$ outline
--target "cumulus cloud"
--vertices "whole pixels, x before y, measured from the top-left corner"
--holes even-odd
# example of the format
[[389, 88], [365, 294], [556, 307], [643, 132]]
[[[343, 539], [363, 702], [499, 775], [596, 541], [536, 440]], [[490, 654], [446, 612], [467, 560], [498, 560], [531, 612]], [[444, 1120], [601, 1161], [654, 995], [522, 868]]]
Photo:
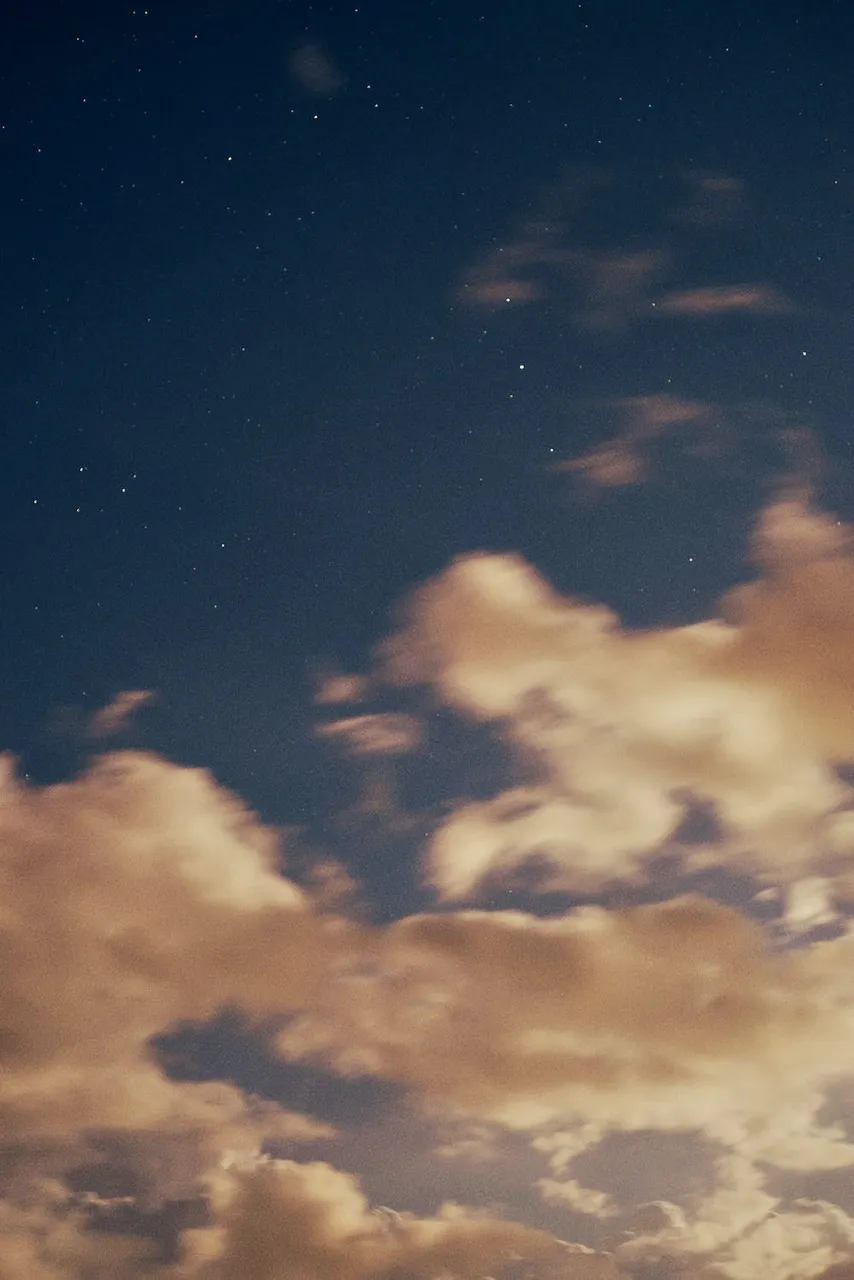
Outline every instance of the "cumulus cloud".
[[762, 928], [742, 914], [703, 898], [685, 898], [628, 910], [583, 909], [545, 920], [519, 912], [467, 912], [409, 917], [379, 935], [371, 968], [366, 959], [327, 990], [323, 1005], [291, 1026], [280, 1039], [285, 1054], [324, 1057], [344, 1072], [370, 1071], [416, 1087], [426, 1097], [524, 1129], [568, 1118], [593, 1126], [580, 1148], [595, 1140], [596, 1127], [702, 1129], [714, 1139], [788, 1167], [854, 1162], [854, 1149], [838, 1130], [817, 1126], [821, 1082], [845, 1071], [854, 1041], [849, 973], [852, 943], [847, 937], [803, 952], [776, 954], [768, 950]]
[[276, 839], [234, 798], [219, 789], [207, 775], [132, 752], [100, 758], [86, 774], [70, 782], [40, 789], [23, 783], [7, 760], [0, 804], [0, 876], [2, 883], [0, 1030], [0, 1117], [6, 1138], [62, 1141], [91, 1128], [183, 1130], [236, 1142], [244, 1127], [252, 1145], [261, 1130], [278, 1128], [276, 1111], [253, 1116], [241, 1091], [224, 1084], [181, 1084], [165, 1078], [148, 1047], [150, 1038], [182, 1020], [206, 1018], [231, 1001], [255, 1017], [296, 1008], [312, 995], [326, 946], [324, 931], [296, 887], [276, 873]]
[[629, 1271], [637, 1261], [687, 1265], [689, 1258], [710, 1268], [707, 1274], [734, 1280], [809, 1280], [826, 1273], [826, 1268], [849, 1259], [854, 1248], [854, 1220], [836, 1206], [824, 1201], [797, 1200], [786, 1207], [766, 1190], [764, 1176], [753, 1165], [736, 1155], [719, 1160], [719, 1181], [712, 1193], [702, 1199], [691, 1216], [669, 1202], [643, 1208], [635, 1216], [636, 1230], [627, 1230], [615, 1247], [615, 1255]]
[[788, 711], [789, 719], [781, 723], [781, 732], [798, 735], [816, 751], [842, 762], [854, 756], [854, 683], [851, 657], [854, 634], [854, 561], [850, 529], [832, 516], [810, 510], [800, 495], [791, 495], [768, 507], [758, 522], [753, 541], [753, 555], [762, 572], [759, 580], [731, 592], [723, 602], [724, 613], [732, 621], [734, 642], [724, 665], [741, 679], [775, 690]]
[[86, 1215], [70, 1205], [68, 1194], [60, 1184], [46, 1182], [32, 1188], [29, 1195], [16, 1201], [10, 1200], [0, 1201], [0, 1280], [128, 1280], [146, 1273], [157, 1252], [149, 1241], [89, 1231]]
[[[166, 1195], [207, 1187], [211, 1221], [183, 1232], [181, 1260], [156, 1263], [165, 1276], [191, 1280], [279, 1280], [280, 1275], [474, 1277], [520, 1266], [541, 1277], [614, 1277], [659, 1264], [666, 1274], [805, 1280], [844, 1264], [854, 1251], [851, 1220], [826, 1201], [780, 1201], [757, 1169], [816, 1170], [854, 1166], [851, 1134], [826, 1116], [827, 1087], [849, 1073], [854, 1047], [853, 935], [844, 919], [854, 888], [854, 796], [835, 766], [854, 756], [850, 661], [854, 564], [850, 530], [793, 490], [767, 506], [749, 547], [757, 577], [724, 598], [720, 619], [633, 634], [606, 608], [560, 597], [520, 556], [464, 556], [413, 595], [369, 678], [329, 678], [317, 698], [337, 716], [322, 731], [372, 767], [420, 749], [420, 722], [408, 712], [341, 714], [340, 706], [384, 685], [425, 689], [435, 701], [495, 731], [527, 779], [490, 797], [458, 801], [424, 848], [424, 875], [441, 905], [376, 929], [334, 915], [353, 885], [330, 859], [314, 903], [280, 873], [277, 837], [207, 775], [137, 753], [108, 754], [70, 783], [29, 787], [8, 760], [0, 793], [0, 1124], [8, 1143], [31, 1149], [41, 1188], [28, 1199], [11, 1179], [0, 1215], [3, 1279], [137, 1275], [148, 1246], [90, 1226], [95, 1206], [43, 1181], [90, 1157], [131, 1163]], [[275, 1043], [283, 1056], [399, 1083], [441, 1119], [471, 1123], [455, 1154], [482, 1158], [494, 1150], [495, 1125], [530, 1137], [549, 1172], [537, 1185], [549, 1208], [621, 1228], [609, 1255], [572, 1248], [521, 1225], [448, 1206], [430, 1218], [376, 1216], [354, 1179], [330, 1166], [255, 1159], [267, 1139], [323, 1139], [333, 1131], [228, 1084], [170, 1080], [150, 1048], [152, 1038], [185, 1021], [205, 1020], [231, 1004], [254, 1020], [288, 1021]], [[633, 1218], [609, 1185], [593, 1186], [578, 1163], [614, 1132], [698, 1133], [719, 1153], [716, 1186], [689, 1201], [664, 1200]], [[745, 871], [783, 903], [772, 925], [696, 894], [619, 909], [606, 896], [619, 880], [643, 884], [660, 854]], [[574, 908], [552, 916], [457, 908], [537, 858], [544, 868], [541, 886], [601, 896], [606, 906]], [[638, 441], [704, 418], [706, 406], [663, 396], [627, 401]], [[693, 846], [680, 832], [698, 803], [712, 809], [721, 838]]]
[[254, 1019], [285, 1014], [311, 1000], [331, 948], [329, 930], [296, 887], [278, 873], [278, 840], [237, 799], [218, 787], [208, 775], [135, 752], [103, 756], [81, 777], [49, 787], [32, 787], [16, 776], [13, 760], [5, 759], [0, 802], [0, 1123], [4, 1141], [0, 1234], [0, 1277], [10, 1280], [88, 1280], [136, 1276], [150, 1245], [119, 1238], [110, 1223], [93, 1232], [91, 1214], [104, 1206], [100, 1196], [73, 1200], [61, 1180], [88, 1166], [92, 1177], [130, 1178], [130, 1206], [198, 1193], [199, 1181], [227, 1151], [242, 1159], [272, 1139], [300, 1142], [332, 1136], [332, 1128], [222, 1082], [183, 1082], [167, 1077], [150, 1046], [151, 1038], [186, 1020], [205, 1020], [230, 1003]]
[[[854, 595], [843, 581], [852, 572], [848, 558], [814, 561], [762, 580], [725, 600], [726, 620], [631, 634], [608, 609], [561, 598], [518, 556], [472, 555], [461, 559], [415, 594], [402, 626], [382, 650], [387, 678], [400, 684], [427, 684], [455, 710], [493, 725], [528, 768], [533, 781], [485, 800], [460, 804], [437, 831], [427, 855], [426, 876], [446, 899], [467, 899], [493, 876], [509, 873], [536, 855], [548, 868], [542, 887], [586, 891], [641, 874], [648, 859], [674, 847], [675, 835], [697, 799], [712, 805], [725, 838], [704, 854], [785, 881], [819, 870], [828, 847], [845, 839], [843, 811], [851, 796], [825, 755], [833, 740], [803, 733], [808, 720], [816, 725], [823, 688], [833, 695], [826, 714], [854, 728], [854, 713], [845, 664], [845, 608]], [[782, 549], [780, 532], [758, 534], [768, 556], [768, 536]], [[830, 572], [835, 594], [820, 585]], [[811, 529], [817, 517], [802, 512]]]
[[[420, 1219], [408, 1214], [380, 1215], [372, 1211], [355, 1178], [325, 1164], [270, 1161], [258, 1165], [232, 1168], [211, 1178], [211, 1200], [216, 1219], [214, 1226], [186, 1234], [183, 1262], [175, 1276], [194, 1280], [274, 1280], [296, 1274], [308, 1280], [366, 1280], [403, 1275], [429, 1280], [438, 1275], [476, 1280], [508, 1262], [526, 1260], [554, 1266], [568, 1254], [550, 1235], [448, 1204], [434, 1218]], [[567, 1267], [564, 1273], [580, 1279], [608, 1276], [608, 1270]]]
[[[469, 899], [537, 856], [546, 867], [540, 887], [602, 893], [619, 878], [641, 880], [663, 851], [743, 870], [770, 886], [783, 904], [771, 927], [730, 907], [693, 896], [631, 908], [582, 908], [545, 919], [521, 912], [450, 910], [403, 919], [368, 939], [311, 1012], [298, 1017], [279, 1040], [286, 1056], [321, 1059], [342, 1073], [372, 1073], [408, 1085], [433, 1108], [528, 1131], [551, 1165], [538, 1190], [551, 1203], [606, 1222], [624, 1212], [607, 1186], [588, 1186], [575, 1164], [610, 1132], [693, 1132], [721, 1148], [718, 1185], [693, 1204], [672, 1204], [618, 1246], [622, 1266], [641, 1270], [657, 1257], [666, 1274], [810, 1277], [842, 1262], [852, 1248], [846, 1215], [823, 1203], [781, 1203], [764, 1185], [759, 1165], [802, 1171], [850, 1167], [854, 1152], [845, 1124], [826, 1119], [827, 1087], [849, 1074], [854, 1034], [850, 931], [837, 911], [850, 886], [851, 791], [834, 766], [850, 756], [850, 693], [846, 693], [852, 539], [840, 522], [811, 508], [804, 494], [790, 492], [763, 511], [750, 544], [758, 579], [725, 598], [722, 617], [696, 626], [631, 633], [607, 609], [558, 596], [519, 556], [465, 556], [414, 595], [378, 656], [380, 678], [402, 687], [424, 686], [447, 707], [494, 727], [534, 779], [484, 800], [463, 800], [439, 827], [425, 854], [425, 875], [447, 902]], [[712, 805], [721, 837], [697, 847], [678, 834], [697, 801]], [[829, 924], [840, 935], [822, 942], [814, 931]]]

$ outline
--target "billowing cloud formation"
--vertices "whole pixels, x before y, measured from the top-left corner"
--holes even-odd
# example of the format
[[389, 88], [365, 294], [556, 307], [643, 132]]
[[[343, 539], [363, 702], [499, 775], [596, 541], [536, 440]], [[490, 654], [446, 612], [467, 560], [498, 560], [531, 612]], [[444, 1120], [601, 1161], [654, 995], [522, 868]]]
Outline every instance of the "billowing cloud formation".
[[[695, 626], [630, 634], [607, 609], [561, 598], [518, 556], [467, 556], [417, 592], [379, 656], [382, 676], [401, 686], [425, 686], [446, 705], [495, 727], [533, 780], [487, 800], [462, 802], [438, 830], [426, 853], [426, 875], [447, 900], [466, 899], [538, 857], [543, 888], [602, 892], [618, 878], [642, 879], [663, 852], [682, 856], [686, 868], [716, 863], [751, 872], [786, 904], [772, 931], [730, 907], [692, 896], [632, 909], [586, 908], [543, 919], [521, 912], [458, 911], [403, 919], [380, 933], [311, 1013], [298, 1018], [280, 1041], [285, 1054], [322, 1058], [344, 1073], [369, 1072], [407, 1084], [438, 1108], [531, 1131], [552, 1172], [538, 1184], [544, 1198], [607, 1223], [623, 1212], [608, 1190], [579, 1181], [574, 1162], [613, 1131], [700, 1132], [720, 1150], [718, 1184], [692, 1204], [662, 1206], [615, 1246], [622, 1267], [646, 1276], [653, 1262], [667, 1275], [813, 1277], [851, 1256], [854, 1226], [842, 1209], [819, 1200], [785, 1202], [766, 1189], [759, 1165], [804, 1172], [854, 1165], [849, 1127], [825, 1120], [827, 1088], [851, 1073], [854, 1027], [850, 932], [832, 908], [850, 893], [852, 794], [834, 766], [854, 754], [847, 658], [851, 648], [852, 557], [850, 531], [793, 492], [772, 504], [758, 520], [750, 552], [761, 576], [723, 601], [724, 617]], [[712, 807], [721, 836], [699, 845], [678, 834], [697, 801]], [[839, 937], [801, 939], [830, 923]]]
[[753, 555], [763, 574], [757, 582], [733, 591], [724, 602], [725, 612], [734, 624], [735, 643], [727, 659], [728, 668], [747, 680], [760, 682], [764, 687], [780, 691], [796, 720], [785, 729], [806, 736], [814, 749], [842, 762], [854, 757], [854, 664], [852, 658], [854, 635], [854, 551], [850, 528], [839, 521], [807, 509], [798, 495], [791, 495], [770, 507], [760, 519], [753, 541]]
[[325, 946], [322, 930], [307, 908], [299, 891], [275, 871], [275, 839], [233, 798], [218, 789], [205, 774], [172, 766], [153, 757], [129, 753], [103, 757], [84, 777], [42, 790], [22, 784], [7, 761], [0, 806], [0, 883], [2, 887], [0, 1030], [0, 1125], [5, 1135], [65, 1138], [90, 1127], [219, 1129], [224, 1140], [247, 1116], [243, 1095], [224, 1085], [179, 1085], [165, 1079], [147, 1049], [149, 1038], [180, 1020], [206, 1018], [231, 1001], [256, 1016], [301, 1005], [312, 991]]
[[85, 1214], [69, 1209], [67, 1194], [59, 1184], [45, 1183], [35, 1188], [23, 1203], [0, 1202], [0, 1280], [85, 1280], [129, 1280], [133, 1277], [151, 1273], [148, 1266], [156, 1252], [149, 1242], [117, 1235], [96, 1234], [88, 1230]]
[[636, 1230], [629, 1231], [614, 1249], [622, 1265], [631, 1270], [634, 1263], [657, 1261], [665, 1275], [683, 1272], [690, 1261], [710, 1266], [701, 1274], [726, 1277], [731, 1280], [802, 1280], [824, 1274], [827, 1266], [850, 1258], [854, 1244], [854, 1220], [835, 1205], [822, 1201], [796, 1200], [789, 1208], [778, 1211], [779, 1201], [765, 1190], [763, 1176], [748, 1162], [735, 1155], [719, 1161], [720, 1180], [712, 1194], [702, 1200], [691, 1221], [679, 1207], [667, 1202], [645, 1206], [635, 1215]]
[[821, 1101], [815, 1085], [848, 1069], [854, 1038], [851, 980], [852, 942], [847, 937], [798, 953], [769, 954], [761, 927], [734, 910], [701, 898], [684, 898], [620, 912], [589, 908], [545, 920], [519, 912], [470, 912], [412, 917], [396, 923], [379, 939], [371, 970], [363, 963], [326, 992], [326, 1012], [302, 1017], [282, 1036], [285, 1053], [325, 1054], [343, 1071], [368, 1070], [415, 1086], [425, 1095], [523, 1128], [566, 1118], [594, 1124], [625, 1128], [704, 1129], [709, 1136], [761, 1158], [794, 1167], [854, 1163], [854, 1150], [838, 1131], [815, 1127], [811, 1118]]
[[[350, 680], [318, 700], [336, 709], [368, 688], [426, 686], [433, 698], [500, 734], [528, 780], [488, 799], [460, 801], [428, 841], [423, 867], [443, 906], [375, 929], [337, 919], [336, 867], [322, 915], [279, 873], [276, 837], [206, 775], [136, 753], [109, 754], [72, 782], [41, 788], [24, 785], [9, 762], [0, 797], [0, 1126], [24, 1172], [6, 1181], [0, 1210], [1, 1280], [155, 1276], [178, 1280], [277, 1280], [281, 1277], [478, 1277], [520, 1267], [543, 1280], [679, 1274], [692, 1280], [806, 1280], [847, 1264], [854, 1252], [854, 1225], [843, 1209], [820, 1198], [788, 1202], [768, 1187], [767, 1169], [801, 1177], [854, 1165], [850, 1128], [828, 1117], [829, 1087], [850, 1077], [854, 1051], [853, 935], [843, 919], [854, 894], [852, 792], [834, 767], [854, 756], [852, 682], [854, 557], [849, 529], [791, 492], [762, 513], [750, 547], [758, 578], [725, 598], [721, 617], [696, 626], [629, 633], [609, 610], [561, 597], [518, 556], [465, 556], [415, 594], [368, 684]], [[206, 1020], [227, 1004], [258, 1020], [293, 1015], [277, 1042], [282, 1055], [397, 1082], [449, 1124], [459, 1117], [532, 1143], [547, 1175], [536, 1184], [550, 1210], [583, 1215], [614, 1236], [606, 1254], [571, 1248], [524, 1226], [449, 1206], [430, 1217], [376, 1215], [353, 1179], [327, 1165], [247, 1160], [268, 1138], [319, 1138], [330, 1131], [227, 1084], [171, 1081], [149, 1050], [151, 1038], [185, 1020]], [[180, 1261], [163, 1257], [146, 1273], [144, 1241], [90, 1227], [90, 1203], [49, 1182], [99, 1146], [152, 1170], [172, 1142], [170, 1194], [208, 1187], [210, 1220], [182, 1233]], [[716, 1160], [714, 1186], [636, 1209], [599, 1178], [587, 1176], [609, 1137], [646, 1133], [699, 1135]], [[618, 909], [606, 895], [617, 880], [645, 881], [660, 854], [747, 871], [783, 906], [771, 930], [737, 909], [692, 894]], [[450, 909], [538, 858], [545, 886], [600, 894], [605, 905], [553, 914]], [[368, 763], [419, 750], [419, 722], [405, 713], [370, 713], [337, 718], [327, 732]], [[634, 402], [635, 420], [650, 433], [695, 419], [692, 403], [645, 397]], [[700, 803], [713, 813], [720, 837], [693, 844], [682, 828]]]
[[268, 1161], [259, 1166], [230, 1169], [211, 1178], [215, 1226], [186, 1234], [184, 1263], [175, 1274], [194, 1280], [279, 1280], [296, 1275], [308, 1280], [367, 1280], [404, 1275], [421, 1280], [441, 1275], [476, 1280], [511, 1260], [538, 1262], [545, 1276], [559, 1267], [565, 1276], [586, 1280], [604, 1280], [614, 1273], [609, 1260], [562, 1246], [549, 1236], [516, 1223], [471, 1213], [454, 1205], [444, 1206], [435, 1218], [419, 1219], [407, 1214], [382, 1215], [372, 1212], [355, 1179], [325, 1164], [297, 1164], [287, 1161]]
[[725, 839], [691, 856], [736, 863], [776, 882], [848, 863], [851, 793], [831, 764], [854, 748], [854, 710], [848, 661], [854, 617], [854, 566], [836, 521], [813, 513], [794, 497], [773, 505], [760, 521], [755, 548], [766, 576], [724, 601], [728, 620], [642, 633], [626, 633], [609, 610], [560, 598], [519, 556], [466, 556], [414, 595], [402, 628], [383, 648], [387, 677], [399, 683], [426, 683], [458, 711], [496, 725], [535, 780], [487, 800], [461, 805], [438, 830], [429, 852], [427, 874], [445, 898], [470, 898], [488, 878], [508, 873], [536, 855], [547, 868], [544, 887], [589, 890], [641, 873], [647, 859], [678, 847], [677, 832], [697, 801], [712, 805]]

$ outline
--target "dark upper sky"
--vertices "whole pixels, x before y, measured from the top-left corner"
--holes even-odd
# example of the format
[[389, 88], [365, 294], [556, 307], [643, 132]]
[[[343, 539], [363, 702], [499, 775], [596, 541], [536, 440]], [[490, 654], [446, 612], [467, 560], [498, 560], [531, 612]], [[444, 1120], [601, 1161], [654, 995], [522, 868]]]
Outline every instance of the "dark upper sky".
[[[209, 768], [275, 822], [324, 813], [337, 783], [310, 740], [310, 664], [327, 655], [358, 665], [404, 591], [467, 549], [518, 549], [562, 589], [607, 601], [634, 625], [703, 617], [722, 589], [743, 574], [744, 537], [758, 502], [786, 461], [769, 441], [789, 425], [817, 429], [837, 480], [850, 456], [852, 177], [847, 147], [854, 105], [845, 6], [677, 7], [440, 4], [307, 7], [255, 3], [211, 6], [59, 6], [10, 21], [3, 96], [5, 286], [2, 299], [2, 508], [8, 553], [1, 626], [8, 673], [2, 739], [43, 782], [68, 772], [89, 752], [81, 717], [123, 688], [156, 690], [159, 699], [132, 741]], [[670, 463], [670, 483], [579, 501], [555, 461], [584, 454], [620, 429], [616, 400], [663, 394], [703, 401], [736, 422], [737, 441], [724, 463], [697, 476]], [[690, 319], [638, 315], [639, 296], [758, 282], [787, 300], [790, 316], [748, 306]], [[631, 254], [668, 258], [632, 288]], [[590, 263], [617, 261], [610, 284]]]
[[[315, 805], [307, 772], [305, 662], [329, 651], [350, 662], [387, 627], [387, 610], [403, 589], [466, 549], [517, 547], [567, 590], [597, 594], [640, 623], [675, 615], [731, 579], [756, 476], [707, 497], [710, 509], [698, 528], [696, 501], [642, 499], [632, 514], [570, 509], [564, 485], [545, 464], [588, 447], [609, 428], [579, 404], [670, 389], [719, 402], [761, 397], [820, 418], [832, 452], [848, 458], [851, 220], [851, 25], [845, 4], [331, 4], [152, 4], [13, 5], [4, 17], [2, 109], [4, 287], [0, 301], [3, 518], [7, 551], [1, 626], [7, 674], [2, 739], [47, 774], [62, 766], [39, 728], [56, 705], [96, 705], [121, 688], [157, 689], [162, 699], [147, 744], [207, 765], [277, 819]], [[459, 292], [470, 271], [533, 220], [553, 217], [589, 250], [642, 251], [680, 233], [688, 246], [678, 269], [688, 285], [767, 277], [802, 310], [786, 324], [734, 314], [698, 327], [577, 324], [568, 288], [549, 286], [529, 305], [469, 307]], [[712, 225], [702, 243], [669, 215], [689, 173], [727, 174], [749, 185], [751, 218], [733, 233]], [[711, 507], [730, 522], [706, 555]], [[604, 172], [611, 182], [592, 199], [576, 194]]]

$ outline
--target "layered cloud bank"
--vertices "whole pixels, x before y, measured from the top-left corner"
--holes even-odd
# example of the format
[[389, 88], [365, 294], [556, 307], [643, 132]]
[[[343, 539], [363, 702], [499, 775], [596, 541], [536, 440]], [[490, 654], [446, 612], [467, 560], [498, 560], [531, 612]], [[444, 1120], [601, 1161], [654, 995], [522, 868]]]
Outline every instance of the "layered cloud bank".
[[[390, 714], [368, 709], [323, 729], [354, 758], [416, 756], [426, 741], [418, 696], [492, 729], [511, 753], [518, 781], [484, 800], [460, 797], [424, 843], [423, 874], [437, 896], [433, 908], [380, 927], [323, 911], [281, 872], [279, 839], [207, 775], [137, 753], [106, 754], [72, 782], [35, 788], [5, 769], [0, 810], [0, 961], [0, 1126], [3, 1136], [0, 1278], [14, 1280], [156, 1275], [183, 1280], [510, 1275], [767, 1280], [841, 1276], [854, 1260], [854, 1202], [819, 1195], [815, 1178], [854, 1168], [854, 1020], [851, 916], [854, 806], [844, 767], [854, 754], [851, 658], [854, 627], [854, 557], [846, 528], [789, 494], [762, 513], [751, 546], [757, 577], [724, 600], [720, 616], [696, 626], [629, 633], [606, 608], [561, 597], [519, 556], [463, 557], [413, 595], [368, 680], [339, 680], [337, 699], [384, 685], [413, 706]], [[595, 1225], [595, 1249], [513, 1222], [513, 1204], [486, 1213], [449, 1204], [423, 1216], [374, 1211], [356, 1179], [326, 1163], [260, 1158], [265, 1142], [333, 1140], [335, 1129], [282, 1099], [259, 1101], [232, 1084], [173, 1080], [150, 1047], [156, 1035], [236, 1008], [282, 1058], [392, 1083], [452, 1133], [435, 1168], [455, 1150], [496, 1154], [505, 1135], [527, 1143], [540, 1174], [527, 1188], [554, 1212]], [[610, 1141], [660, 1142], [678, 1135], [708, 1172], [693, 1184], [685, 1154], [670, 1155], [685, 1195], [620, 1192]], [[130, 1193], [85, 1196], [70, 1173], [109, 1146], [135, 1175]], [[548, 910], [484, 910], [487, 896], [504, 883], [565, 896]], [[184, 1200], [198, 1204], [196, 1221], [175, 1217], [170, 1234], [145, 1227], [144, 1208]], [[690, 878], [717, 870], [718, 900], [702, 895]]]

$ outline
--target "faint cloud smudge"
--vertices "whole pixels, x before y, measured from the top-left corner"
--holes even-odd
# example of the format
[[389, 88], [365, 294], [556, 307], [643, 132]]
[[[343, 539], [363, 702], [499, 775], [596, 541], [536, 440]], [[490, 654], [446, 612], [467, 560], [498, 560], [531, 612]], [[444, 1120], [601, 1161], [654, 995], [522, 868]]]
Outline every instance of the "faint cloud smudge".
[[795, 308], [791, 301], [780, 292], [763, 284], [741, 284], [713, 286], [677, 291], [666, 295], [653, 304], [659, 314], [686, 316], [710, 316], [740, 312], [757, 315], [784, 315], [793, 313]]
[[288, 61], [289, 70], [292, 78], [301, 89], [312, 96], [319, 98], [330, 98], [342, 91], [345, 86], [345, 80], [324, 48], [319, 43], [306, 43], [294, 50]]

